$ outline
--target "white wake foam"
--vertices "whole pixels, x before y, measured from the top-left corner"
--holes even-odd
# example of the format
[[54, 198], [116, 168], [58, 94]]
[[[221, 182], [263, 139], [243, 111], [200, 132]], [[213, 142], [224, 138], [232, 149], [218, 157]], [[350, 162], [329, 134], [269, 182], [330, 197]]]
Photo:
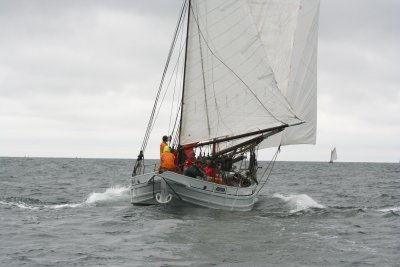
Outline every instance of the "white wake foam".
[[35, 207], [27, 204], [23, 202], [8, 202], [0, 201], [1, 206], [2, 205], [18, 207], [18, 208], [25, 209], [34, 210], [39, 209], [39, 207]]
[[300, 211], [312, 208], [325, 208], [325, 206], [320, 204], [309, 196], [305, 194], [301, 194], [297, 195], [293, 194], [286, 196], [276, 193], [273, 196], [281, 199], [288, 203], [291, 206], [292, 210], [290, 210], [290, 213], [294, 213]]
[[400, 207], [392, 207], [388, 208], [380, 209], [377, 211], [386, 212], [400, 212]]
[[56, 209], [67, 208], [73, 208], [80, 207], [84, 205], [84, 203], [77, 203], [75, 204], [61, 204], [49, 205], [45, 205], [44, 208]]
[[78, 203], [55, 204], [53, 205], [30, 205], [26, 203], [22, 202], [8, 202], [0, 201], [0, 204], [3, 205], [21, 208], [21, 209], [25, 209], [34, 210], [46, 208], [51, 209], [74, 208], [91, 205], [99, 203], [99, 204], [103, 204], [119, 202], [124, 201], [129, 201], [129, 186], [112, 186], [114, 187], [107, 188], [105, 192], [102, 193], [92, 192], [84, 202]]
[[71, 204], [62, 204], [46, 206], [48, 208], [56, 209], [67, 208], [73, 208], [91, 205], [96, 204], [105, 204], [119, 202], [124, 201], [128, 201], [129, 199], [129, 186], [113, 186], [111, 187], [106, 189], [106, 191], [101, 193], [93, 192], [91, 193], [85, 201], [81, 203]]
[[102, 202], [117, 202], [127, 200], [129, 199], [129, 194], [128, 194], [130, 187], [128, 186], [114, 186], [116, 187], [111, 187], [107, 189], [104, 193], [98, 193], [94, 192], [89, 195], [85, 202], [86, 204], [90, 204]]

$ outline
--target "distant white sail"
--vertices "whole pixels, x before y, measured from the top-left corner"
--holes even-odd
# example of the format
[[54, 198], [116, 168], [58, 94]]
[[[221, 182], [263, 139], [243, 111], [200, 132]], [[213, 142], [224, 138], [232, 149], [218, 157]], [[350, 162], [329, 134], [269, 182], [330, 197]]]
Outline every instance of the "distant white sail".
[[278, 137], [264, 143], [261, 147], [305, 143], [315, 143], [316, 125], [316, 60], [319, 0], [234, 0], [192, 0], [191, 5], [186, 72], [182, 117], [181, 140], [182, 144], [222, 137], [228, 137], [286, 124], [293, 125], [305, 120], [306, 123], [286, 130]]
[[337, 160], [337, 155], [336, 148], [334, 148], [331, 152], [330, 162], [332, 163], [333, 161]]

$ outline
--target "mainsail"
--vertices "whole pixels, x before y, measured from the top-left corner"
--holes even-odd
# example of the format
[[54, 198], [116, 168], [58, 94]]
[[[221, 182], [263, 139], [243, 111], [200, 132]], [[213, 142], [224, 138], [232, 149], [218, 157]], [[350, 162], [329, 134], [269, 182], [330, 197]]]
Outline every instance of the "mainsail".
[[185, 84], [183, 96], [182, 117], [180, 137], [180, 143], [184, 144], [227, 137], [237, 136], [283, 125], [296, 125], [304, 121], [304, 124], [287, 129], [283, 134], [262, 146], [284, 145], [302, 143], [315, 143], [316, 119], [316, 61], [317, 21], [319, 4], [318, 0], [198, 0], [191, 0], [189, 15]]

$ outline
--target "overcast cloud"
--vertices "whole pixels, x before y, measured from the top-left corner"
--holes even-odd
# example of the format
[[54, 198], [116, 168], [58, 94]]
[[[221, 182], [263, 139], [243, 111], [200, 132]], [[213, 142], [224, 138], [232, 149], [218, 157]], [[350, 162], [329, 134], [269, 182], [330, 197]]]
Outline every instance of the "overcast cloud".
[[[0, 156], [98, 157], [123, 158], [134, 158], [138, 153], [166, 58], [181, 4], [179, 0], [159, 1], [67, 1], [60, 0], [12, 1], [0, 0]], [[400, 158], [400, 60], [400, 1], [392, 0], [321, 0], [318, 69], [318, 129], [316, 146], [296, 146], [283, 148], [279, 160], [300, 160], [327, 161], [330, 149], [336, 145], [340, 161], [398, 162]], [[156, 132], [148, 147], [148, 158], [156, 158], [161, 132]], [[261, 159], [268, 159], [271, 152], [261, 152]]]

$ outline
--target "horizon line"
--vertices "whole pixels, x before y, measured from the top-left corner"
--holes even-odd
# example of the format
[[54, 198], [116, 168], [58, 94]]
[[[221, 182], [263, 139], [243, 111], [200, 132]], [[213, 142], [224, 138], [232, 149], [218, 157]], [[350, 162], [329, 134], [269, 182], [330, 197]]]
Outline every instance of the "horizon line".
[[[133, 160], [131, 161], [137, 160], [134, 158], [123, 158], [117, 157], [113, 158], [99, 157], [77, 157], [79, 156], [73, 157], [65, 157], [45, 156], [0, 156], [0, 158], [18, 158], [47, 159], [99, 159], [120, 160]], [[396, 164], [400, 163], [400, 161], [395, 161], [391, 162], [385, 161], [378, 161], [380, 162], [374, 161], [336, 161], [333, 163], [392, 163]], [[304, 162], [325, 163], [329, 163], [329, 161], [316, 161], [312, 160], [308, 161], [301, 160], [295, 161], [297, 160], [275, 160], [278, 162]], [[157, 160], [159, 159], [154, 159], [149, 158], [144, 160]], [[257, 160], [260, 161], [271, 161], [269, 160]]]

